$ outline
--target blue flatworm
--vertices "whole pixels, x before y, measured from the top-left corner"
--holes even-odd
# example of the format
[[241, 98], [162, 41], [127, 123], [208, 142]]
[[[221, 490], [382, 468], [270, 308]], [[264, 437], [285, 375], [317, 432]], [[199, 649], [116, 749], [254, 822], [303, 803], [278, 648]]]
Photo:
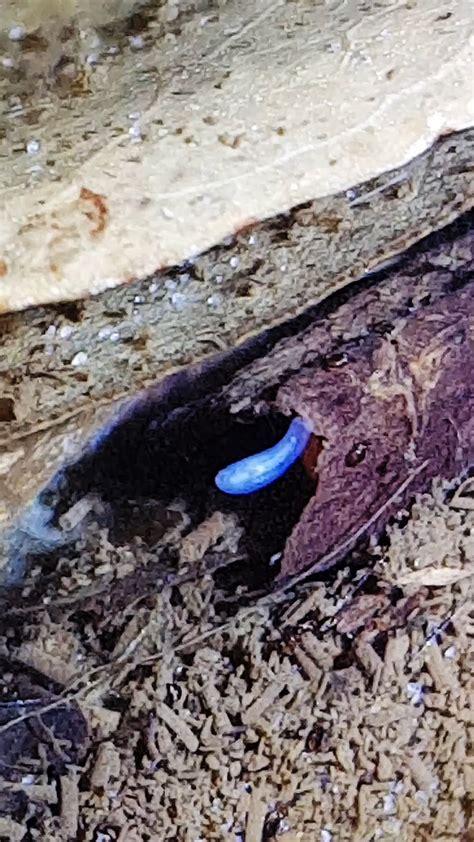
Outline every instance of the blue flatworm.
[[287, 432], [277, 444], [265, 450], [234, 463], [218, 472], [215, 482], [219, 490], [227, 494], [236, 495], [247, 495], [255, 492], [269, 485], [284, 475], [287, 471], [302, 454], [307, 447], [312, 431], [306, 422], [300, 418], [292, 419]]

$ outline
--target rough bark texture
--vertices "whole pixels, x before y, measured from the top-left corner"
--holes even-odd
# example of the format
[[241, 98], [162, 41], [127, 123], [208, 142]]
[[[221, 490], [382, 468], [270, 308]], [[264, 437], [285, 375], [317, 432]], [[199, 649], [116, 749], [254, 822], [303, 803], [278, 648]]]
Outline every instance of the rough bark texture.
[[[397, 510], [403, 509], [415, 493], [427, 490], [433, 477], [453, 478], [467, 469], [474, 461], [474, 287], [471, 282], [467, 288], [450, 293], [439, 302], [395, 323], [393, 330], [384, 337], [368, 336], [356, 347], [349, 343], [340, 347], [345, 359], [340, 366], [327, 370], [317, 364], [290, 378], [278, 394], [276, 404], [287, 412], [295, 412], [312, 421], [316, 433], [324, 438], [325, 446], [317, 466], [319, 477], [318, 489], [303, 513], [285, 548], [281, 576], [296, 574], [312, 567], [316, 573], [335, 564], [354, 543], [358, 535], [377, 534]], [[474, 262], [464, 267], [472, 272]]]

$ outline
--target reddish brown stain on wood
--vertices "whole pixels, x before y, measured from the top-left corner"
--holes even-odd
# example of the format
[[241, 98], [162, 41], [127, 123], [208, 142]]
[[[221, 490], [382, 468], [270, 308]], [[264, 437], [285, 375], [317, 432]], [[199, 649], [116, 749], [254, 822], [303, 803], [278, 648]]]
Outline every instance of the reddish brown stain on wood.
[[80, 192], [80, 200], [87, 203], [88, 207], [84, 212], [87, 218], [93, 223], [93, 227], [91, 231], [92, 236], [99, 236], [105, 230], [108, 220], [109, 213], [105, 198], [104, 196], [93, 191], [87, 188], [83, 187]]
[[323, 450], [323, 444], [321, 439], [313, 435], [312, 434], [308, 445], [303, 455], [302, 460], [303, 466], [307, 475], [311, 480], [316, 482], [318, 478], [318, 459]]
[[4, 260], [0, 258], [0, 278], [5, 276], [8, 272], [8, 266], [5, 260]]
[[250, 218], [245, 220], [241, 223], [235, 227], [234, 232], [235, 236], [245, 235], [250, 233], [254, 230], [257, 225], [257, 220], [253, 219], [254, 218]]

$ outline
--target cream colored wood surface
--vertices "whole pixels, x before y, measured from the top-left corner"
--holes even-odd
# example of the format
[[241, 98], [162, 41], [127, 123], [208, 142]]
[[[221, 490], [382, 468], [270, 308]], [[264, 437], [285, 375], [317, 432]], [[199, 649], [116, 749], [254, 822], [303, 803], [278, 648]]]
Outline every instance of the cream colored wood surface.
[[[142, 50], [123, 48], [117, 56], [99, 62], [91, 77], [90, 95], [66, 102], [51, 96], [42, 102], [37, 124], [6, 106], [2, 119], [5, 136], [0, 145], [0, 313], [32, 305], [87, 296], [177, 263], [213, 245], [252, 220], [267, 218], [306, 200], [335, 193], [405, 163], [428, 147], [439, 135], [474, 123], [472, 45], [474, 18], [471, 0], [454, 0], [448, 7], [434, 0], [400, 3], [315, 2], [287, 3], [264, 0], [234, 0], [214, 14], [197, 13], [184, 19], [178, 32], [150, 24]], [[30, 139], [38, 141], [32, 156]]]

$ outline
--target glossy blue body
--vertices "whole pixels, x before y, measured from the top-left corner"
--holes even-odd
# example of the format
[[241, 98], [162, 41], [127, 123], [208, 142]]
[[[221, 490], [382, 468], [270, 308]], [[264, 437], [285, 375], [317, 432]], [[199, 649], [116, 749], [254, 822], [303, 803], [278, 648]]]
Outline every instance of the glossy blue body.
[[217, 474], [215, 481], [218, 488], [225, 493], [233, 495], [246, 495], [262, 489], [281, 477], [302, 454], [305, 450], [311, 436], [311, 428], [301, 419], [297, 418], [292, 421], [286, 434], [277, 444], [270, 448], [261, 452], [243, 459], [223, 469]]

